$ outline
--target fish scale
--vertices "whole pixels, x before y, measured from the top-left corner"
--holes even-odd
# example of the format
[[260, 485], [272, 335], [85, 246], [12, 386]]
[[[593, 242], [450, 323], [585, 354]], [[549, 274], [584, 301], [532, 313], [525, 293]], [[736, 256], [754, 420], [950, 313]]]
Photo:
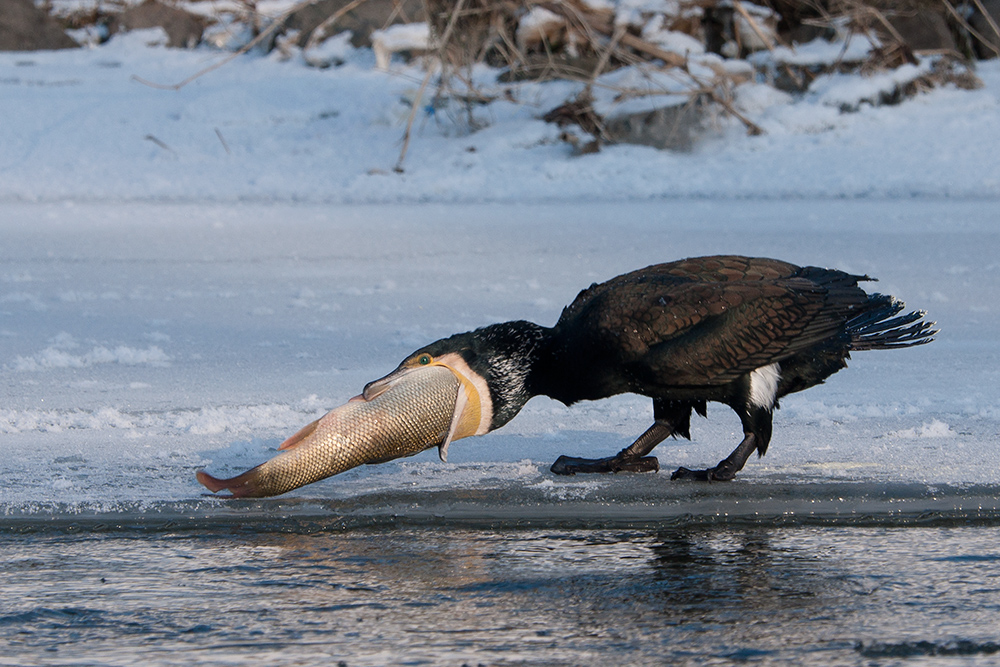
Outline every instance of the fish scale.
[[[300, 432], [303, 436], [293, 445], [265, 463], [229, 480], [216, 480], [202, 473], [207, 480], [222, 489], [229, 489], [236, 497], [262, 497], [278, 495], [366, 463], [378, 463], [401, 457], [414, 455], [442, 442], [447, 433], [454, 413], [460, 382], [453, 372], [446, 368], [435, 365], [403, 377], [388, 390], [370, 400], [354, 400], [332, 411]], [[201, 479], [210, 488], [214, 486]]]

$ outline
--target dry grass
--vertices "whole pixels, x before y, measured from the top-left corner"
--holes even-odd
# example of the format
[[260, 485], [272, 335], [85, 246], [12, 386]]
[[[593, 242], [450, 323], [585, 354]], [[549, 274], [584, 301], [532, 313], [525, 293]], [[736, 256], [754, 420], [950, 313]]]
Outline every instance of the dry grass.
[[[425, 97], [453, 102], [448, 111], [471, 132], [484, 124], [475, 115], [486, 103], [499, 98], [517, 100], [520, 82], [559, 79], [583, 83], [580, 92], [555, 109], [541, 111], [545, 119], [566, 127], [573, 126], [593, 138], [593, 149], [608, 139], [605, 120], [593, 109], [596, 95], [609, 96], [601, 75], [628, 66], [672, 80], [671, 89], [611, 89], [612, 98], [622, 101], [645, 95], [683, 92], [700, 105], [708, 101], [718, 112], [738, 119], [752, 135], [764, 131], [732, 104], [733, 91], [748, 75], [714, 61], [710, 75], [703, 64], [694, 68], [688, 57], [669, 50], [647, 37], [640, 25], [618, 23], [612, 10], [592, 8], [581, 0], [424, 0], [432, 37], [431, 51], [423, 56], [425, 71], [409, 115], [395, 171], [403, 171], [415, 123]], [[952, 84], [966, 89], [978, 86], [968, 44], [984, 44], [1000, 55], [997, 41], [972, 28], [964, 8], [976, 6], [983, 10], [981, 0], [889, 0], [757, 0], [756, 5], [744, 0], [680, 0], [680, 13], [662, 17], [664, 27], [701, 42], [706, 51], [725, 54], [727, 60], [740, 59], [753, 50], [772, 50], [789, 45], [794, 35], [866, 35], [877, 45], [862, 62], [836, 62], [820, 66], [776, 65], [776, 71], [758, 70], [753, 76], [771, 79], [790, 92], [803, 92], [816, 77], [829, 72], [855, 72], [864, 75], [892, 69], [927, 56], [936, 58], [933, 71], [897, 92], [900, 99], [937, 85]], [[302, 0], [276, 18], [262, 15], [255, 0], [239, 0], [231, 19], [248, 26], [256, 37], [236, 52], [180, 82], [167, 85], [144, 82], [159, 87], [178, 89], [255, 47], [272, 48], [290, 16], [314, 2]], [[915, 12], [934, 12], [945, 17], [959, 47], [930, 52], [914, 50], [898, 27], [900, 17], [913, 16]], [[338, 31], [338, 21], [364, 3], [388, 0], [349, 0], [312, 30], [303, 43], [310, 49]], [[89, 13], [62, 17], [74, 26], [102, 20], [100, 12], [121, 11], [126, 0], [107, 0]], [[503, 70], [495, 84], [478, 88], [472, 71], [481, 62]], [[526, 15], [546, 17], [534, 29], [523, 30]], [[989, 27], [1000, 37], [1000, 26], [990, 19]], [[769, 14], [760, 4], [783, 12]], [[388, 22], [394, 21], [401, 12], [393, 11]]]

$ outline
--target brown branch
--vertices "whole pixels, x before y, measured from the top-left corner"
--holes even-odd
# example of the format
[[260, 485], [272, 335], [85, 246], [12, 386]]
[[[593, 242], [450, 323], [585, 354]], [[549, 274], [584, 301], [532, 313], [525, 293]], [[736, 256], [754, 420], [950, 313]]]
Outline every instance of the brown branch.
[[612, 53], [615, 49], [622, 38], [626, 33], [626, 28], [623, 26], [616, 28], [607, 46], [603, 50], [590, 78], [592, 82], [602, 73], [608, 62]]
[[425, 90], [434, 72], [434, 67], [428, 67], [428, 70], [412, 103], [403, 139], [403, 143], [401, 152], [393, 171], [397, 173], [404, 173], [403, 165], [408, 149], [412, 134], [412, 127]]
[[667, 51], [651, 43], [636, 36], [626, 32], [620, 41], [624, 45], [663, 61], [666, 65], [677, 67], [684, 67], [687, 63], [687, 58], [679, 54]]
[[[598, 17], [591, 13], [580, 11], [574, 7], [570, 8], [559, 2], [540, 2], [536, 4], [568, 19], [577, 19], [587, 33], [596, 32], [606, 37], [611, 37], [613, 33], [613, 25], [608, 25]], [[661, 60], [668, 65], [678, 67], [684, 66], [687, 60], [684, 56], [665, 50], [643, 39], [625, 31], [620, 38], [621, 44]]]
[[735, 108], [730, 102], [717, 93], [714, 87], [709, 87], [705, 90], [713, 100], [724, 108], [729, 113], [739, 120], [746, 126], [748, 134], [752, 136], [760, 136], [766, 134], [765, 130], [738, 111]]

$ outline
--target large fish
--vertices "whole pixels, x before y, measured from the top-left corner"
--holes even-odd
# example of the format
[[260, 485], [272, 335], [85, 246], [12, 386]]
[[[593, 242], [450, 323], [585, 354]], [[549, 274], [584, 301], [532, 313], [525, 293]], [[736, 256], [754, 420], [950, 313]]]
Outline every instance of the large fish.
[[278, 495], [366, 463], [379, 463], [406, 456], [410, 456], [437, 445], [442, 460], [446, 460], [447, 448], [451, 441], [484, 432], [487, 428], [480, 410], [479, 390], [458, 370], [429, 358], [426, 362], [419, 358], [409, 367], [402, 366], [391, 374], [366, 386], [364, 393], [305, 427], [280, 445], [278, 456], [236, 477], [220, 480], [202, 471], [197, 472], [197, 480], [213, 492], [228, 490], [235, 497], [262, 497]]

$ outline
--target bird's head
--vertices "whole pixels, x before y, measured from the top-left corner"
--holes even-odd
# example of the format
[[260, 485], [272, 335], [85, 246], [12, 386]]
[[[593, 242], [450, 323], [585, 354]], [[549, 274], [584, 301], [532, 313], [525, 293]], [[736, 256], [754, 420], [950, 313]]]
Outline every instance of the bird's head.
[[407, 377], [432, 367], [444, 367], [454, 373], [460, 384], [452, 427], [440, 450], [442, 461], [446, 457], [448, 445], [453, 440], [473, 435], [481, 435], [502, 426], [512, 419], [534, 394], [531, 389], [530, 376], [539, 346], [547, 331], [538, 325], [523, 320], [492, 325], [439, 340], [419, 349], [406, 357], [395, 370], [383, 377], [367, 384], [358, 399], [371, 400]]

